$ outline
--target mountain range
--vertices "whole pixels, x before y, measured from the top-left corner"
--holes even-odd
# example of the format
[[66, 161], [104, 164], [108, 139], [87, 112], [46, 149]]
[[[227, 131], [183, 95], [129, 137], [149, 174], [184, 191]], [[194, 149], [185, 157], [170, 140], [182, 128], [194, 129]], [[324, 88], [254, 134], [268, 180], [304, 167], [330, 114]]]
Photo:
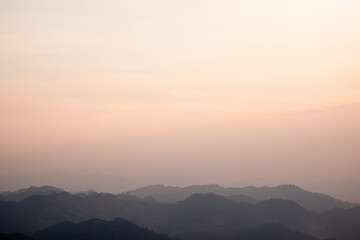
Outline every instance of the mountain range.
[[[316, 239], [335, 238], [339, 240], [360, 240], [360, 207], [345, 208], [337, 206], [328, 211], [319, 212], [304, 208], [297, 202], [287, 199], [273, 198], [265, 200], [256, 199], [252, 196], [237, 194], [225, 197], [221, 195], [212, 193], [194, 193], [186, 198], [175, 203], [167, 203], [161, 202], [153, 197], [159, 192], [150, 193], [151, 186], [134, 191], [147, 191], [146, 195], [142, 196], [133, 192], [118, 194], [98, 193], [94, 192], [73, 194], [65, 191], [51, 191], [43, 195], [36, 194], [18, 201], [0, 201], [0, 233], [19, 233], [33, 237], [39, 232], [60, 223], [69, 222], [62, 226], [73, 226], [92, 219], [103, 219], [96, 221], [115, 221], [112, 219], [122, 218], [161, 234], [166, 234], [173, 238], [184, 240], [206, 239], [211, 240], [227, 239], [231, 240], [254, 239]], [[320, 194], [314, 194], [291, 185], [274, 188], [283, 193], [290, 189], [297, 190], [316, 197]], [[211, 189], [213, 185], [209, 185], [203, 186], [188, 187], [192, 190], [196, 188], [199, 192]], [[330, 197], [325, 199], [325, 203], [329, 198], [339, 203], [345, 203]], [[287, 196], [292, 194], [287, 192]], [[231, 193], [236, 192], [227, 190]]]
[[29, 197], [36, 195], [41, 195], [45, 196], [54, 193], [66, 192], [63, 189], [51, 186], [44, 186], [38, 187], [32, 186], [28, 188], [25, 188], [12, 192], [9, 191], [0, 193], [0, 200], [3, 201], [20, 201]]
[[252, 186], [237, 188], [233, 187], [227, 188], [215, 184], [209, 185], [195, 185], [182, 188], [178, 187], [159, 185], [151, 185], [127, 192], [134, 196], [144, 198], [152, 198], [160, 202], [171, 203], [175, 203], [183, 200], [195, 193], [214, 193], [225, 197], [235, 201], [242, 202], [254, 203], [275, 198], [291, 200], [310, 210], [321, 212], [328, 211], [335, 207], [348, 208], [358, 206], [358, 204], [352, 203], [334, 198], [328, 195], [320, 193], [314, 193], [303, 189], [294, 185], [281, 185], [274, 187], [262, 186], [264, 187], [256, 187]]
[[64, 222], [55, 225], [36, 232], [30, 237], [20, 234], [0, 234], [0, 239], [17, 240], [171, 240], [171, 238], [165, 235], [158, 234], [145, 228], [142, 228], [130, 222], [120, 218], [116, 218], [111, 221], [106, 221], [99, 219], [91, 219], [80, 223]]
[[[150, 230], [138, 226], [130, 222], [120, 218], [116, 218], [111, 221], [106, 221], [98, 219], [92, 219], [79, 223], [63, 222], [36, 232], [30, 237], [20, 234], [0, 234], [0, 239], [3, 240], [173, 240], [169, 236], [162, 234], [158, 234]], [[291, 230], [276, 224], [262, 224], [237, 234], [229, 238], [222, 238], [226, 240], [308, 240], [319, 240], [319, 239], [306, 234]], [[199, 236], [193, 236], [195, 240]]]

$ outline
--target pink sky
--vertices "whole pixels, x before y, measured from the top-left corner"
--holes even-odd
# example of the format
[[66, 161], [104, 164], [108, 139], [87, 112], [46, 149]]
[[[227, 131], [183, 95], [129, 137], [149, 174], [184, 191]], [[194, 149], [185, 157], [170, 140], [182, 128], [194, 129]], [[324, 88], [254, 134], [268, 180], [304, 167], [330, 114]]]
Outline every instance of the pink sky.
[[296, 184], [311, 190], [329, 193], [340, 198], [360, 202], [360, 146], [360, 2], [355, 0], [339, 1], [281, 0], [235, 1], [198, 0], [188, 1], [88, 1], [6, 1], [0, 2], [0, 133], [0, 190], [11, 190], [32, 185], [51, 184], [71, 190], [93, 189], [116, 192], [143, 185], [158, 183], [180, 185], [218, 183], [226, 186]]

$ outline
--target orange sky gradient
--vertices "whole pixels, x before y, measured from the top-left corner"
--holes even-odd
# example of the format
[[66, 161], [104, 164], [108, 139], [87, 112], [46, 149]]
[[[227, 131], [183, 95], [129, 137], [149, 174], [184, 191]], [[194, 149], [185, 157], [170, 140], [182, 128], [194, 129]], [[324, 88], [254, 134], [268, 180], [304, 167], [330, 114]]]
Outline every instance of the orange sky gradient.
[[143, 185], [162, 183], [182, 186], [192, 184], [218, 183], [226, 186], [296, 184], [313, 191], [325, 192], [343, 199], [360, 202], [360, 65], [360, 2], [356, 0], [295, 0], [291, 1], [273, 0], [158, 0], [60, 1], [50, 0], [34, 1], [4, 0], [0, 5], [0, 190], [11, 190], [32, 185], [54, 185], [73, 191], [92, 188], [102, 191], [119, 192]]

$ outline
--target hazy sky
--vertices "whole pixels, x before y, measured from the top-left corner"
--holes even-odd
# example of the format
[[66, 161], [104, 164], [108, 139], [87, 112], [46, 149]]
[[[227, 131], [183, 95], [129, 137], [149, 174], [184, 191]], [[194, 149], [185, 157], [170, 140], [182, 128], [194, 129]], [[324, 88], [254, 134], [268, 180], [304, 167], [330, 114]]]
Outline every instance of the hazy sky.
[[0, 5], [0, 190], [11, 190], [32, 185], [55, 185], [72, 191], [90, 189], [118, 192], [143, 185], [161, 183], [182, 186], [192, 184], [219, 183], [227, 186], [297, 184], [310, 190], [325, 192], [344, 199], [360, 202], [360, 1], [354, 0], [118, 0], [99, 1], [91, 0], [45, 0], [39, 1], [1, 0]]

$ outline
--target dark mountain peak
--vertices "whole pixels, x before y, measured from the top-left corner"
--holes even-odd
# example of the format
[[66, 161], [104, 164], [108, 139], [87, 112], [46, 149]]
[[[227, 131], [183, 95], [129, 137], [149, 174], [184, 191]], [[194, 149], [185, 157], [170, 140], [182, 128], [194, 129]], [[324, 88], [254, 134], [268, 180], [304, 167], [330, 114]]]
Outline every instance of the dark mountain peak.
[[168, 236], [158, 234], [154, 232], [144, 228], [142, 228], [133, 223], [120, 218], [116, 218], [111, 221], [106, 221], [98, 219], [91, 219], [77, 224], [69, 223], [61, 223], [51, 227], [42, 230], [32, 235], [35, 240], [85, 240], [83, 239], [92, 240], [101, 240], [105, 239], [118, 240], [171, 240]]
[[178, 203], [189, 202], [193, 202], [210, 201], [214, 201], [219, 202], [219, 201], [223, 202], [227, 202], [230, 200], [228, 200], [224, 197], [216, 194], [214, 193], [197, 193], [193, 194], [184, 200]]
[[237, 205], [239, 203], [237, 203], [219, 195], [212, 193], [197, 193], [192, 195], [184, 200], [179, 202], [177, 205], [182, 206], [192, 207], [205, 208], [212, 208], [210, 207], [216, 208], [220, 207], [223, 208], [225, 207]]

